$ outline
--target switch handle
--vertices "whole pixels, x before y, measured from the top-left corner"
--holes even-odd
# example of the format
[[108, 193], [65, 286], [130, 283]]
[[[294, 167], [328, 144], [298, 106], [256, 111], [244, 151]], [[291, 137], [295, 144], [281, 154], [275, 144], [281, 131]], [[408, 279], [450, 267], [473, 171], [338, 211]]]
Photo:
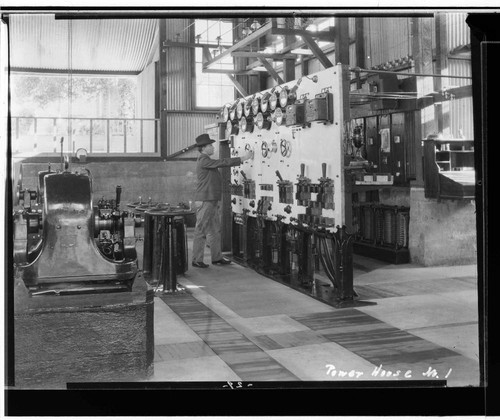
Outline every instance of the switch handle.
[[326, 178], [326, 165], [327, 167], [326, 163], [322, 163], [322, 174], [323, 178]]
[[276, 170], [276, 174], [280, 181], [283, 181], [283, 179], [279, 171], [280, 170]]

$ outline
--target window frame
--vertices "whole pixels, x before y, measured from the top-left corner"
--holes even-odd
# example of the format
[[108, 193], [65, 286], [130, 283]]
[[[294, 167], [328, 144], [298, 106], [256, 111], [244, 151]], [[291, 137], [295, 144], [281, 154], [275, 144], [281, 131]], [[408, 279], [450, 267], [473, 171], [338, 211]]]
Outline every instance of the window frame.
[[[192, 48], [191, 56], [192, 58], [191, 64], [192, 74], [192, 91], [191, 95], [192, 105], [192, 110], [197, 111], [211, 112], [218, 111], [226, 102], [230, 102], [236, 100], [236, 94], [234, 85], [232, 85], [233, 91], [232, 99], [225, 101], [223, 97], [220, 104], [212, 107], [208, 106], [201, 106], [197, 104], [197, 71], [196, 50], [199, 48]], [[234, 30], [234, 19], [212, 19], [208, 18], [202, 19], [196, 18], [190, 20], [191, 26], [191, 39], [196, 43], [196, 38], [195, 21], [199, 20], [208, 21], [222, 21], [231, 23], [233, 32]], [[211, 43], [211, 40], [205, 42]], [[204, 43], [204, 41], [200, 41], [200, 43]]]

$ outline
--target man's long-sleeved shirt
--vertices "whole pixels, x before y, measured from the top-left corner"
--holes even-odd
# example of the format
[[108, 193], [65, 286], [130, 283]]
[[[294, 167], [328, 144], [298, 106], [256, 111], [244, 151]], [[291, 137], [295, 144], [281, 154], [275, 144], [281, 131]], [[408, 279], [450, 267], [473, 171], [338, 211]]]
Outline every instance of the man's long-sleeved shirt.
[[238, 157], [234, 158], [212, 159], [207, 155], [203, 153], [201, 153], [197, 161], [197, 179], [198, 181], [195, 196], [196, 201], [220, 200], [222, 193], [222, 178], [218, 168], [236, 166], [240, 165], [243, 161]]

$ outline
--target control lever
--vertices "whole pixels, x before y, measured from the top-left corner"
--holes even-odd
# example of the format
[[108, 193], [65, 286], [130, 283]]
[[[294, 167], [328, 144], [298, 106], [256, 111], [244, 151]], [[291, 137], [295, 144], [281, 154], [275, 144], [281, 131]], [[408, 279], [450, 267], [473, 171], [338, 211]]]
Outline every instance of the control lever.
[[247, 180], [246, 173], [245, 175], [244, 171], [240, 170], [240, 173], [243, 177], [245, 181]]
[[325, 178], [326, 178], [326, 163], [322, 163], [322, 177]]
[[301, 174], [301, 178], [303, 178], [305, 174], [305, 165], [306, 164], [302, 163], [300, 165]]
[[276, 170], [276, 174], [280, 181], [283, 182], [283, 179], [279, 171], [280, 170]]

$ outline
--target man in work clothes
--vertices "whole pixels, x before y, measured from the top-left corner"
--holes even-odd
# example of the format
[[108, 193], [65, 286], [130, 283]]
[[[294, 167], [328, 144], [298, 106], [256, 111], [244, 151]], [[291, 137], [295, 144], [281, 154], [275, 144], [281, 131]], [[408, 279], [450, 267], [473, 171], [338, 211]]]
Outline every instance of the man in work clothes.
[[210, 159], [214, 152], [213, 144], [215, 141], [210, 138], [208, 134], [202, 134], [195, 139], [200, 153], [197, 162], [197, 186], [195, 196], [195, 202], [197, 210], [196, 217], [196, 224], [194, 233], [192, 266], [200, 268], [206, 268], [210, 266], [203, 262], [204, 252], [206, 241], [210, 247], [212, 264], [219, 264], [224, 265], [232, 263], [222, 256], [221, 243], [219, 203], [222, 193], [222, 178], [219, 172], [218, 168], [225, 167], [238, 166], [253, 156], [252, 152], [248, 151], [241, 157], [218, 159]]

